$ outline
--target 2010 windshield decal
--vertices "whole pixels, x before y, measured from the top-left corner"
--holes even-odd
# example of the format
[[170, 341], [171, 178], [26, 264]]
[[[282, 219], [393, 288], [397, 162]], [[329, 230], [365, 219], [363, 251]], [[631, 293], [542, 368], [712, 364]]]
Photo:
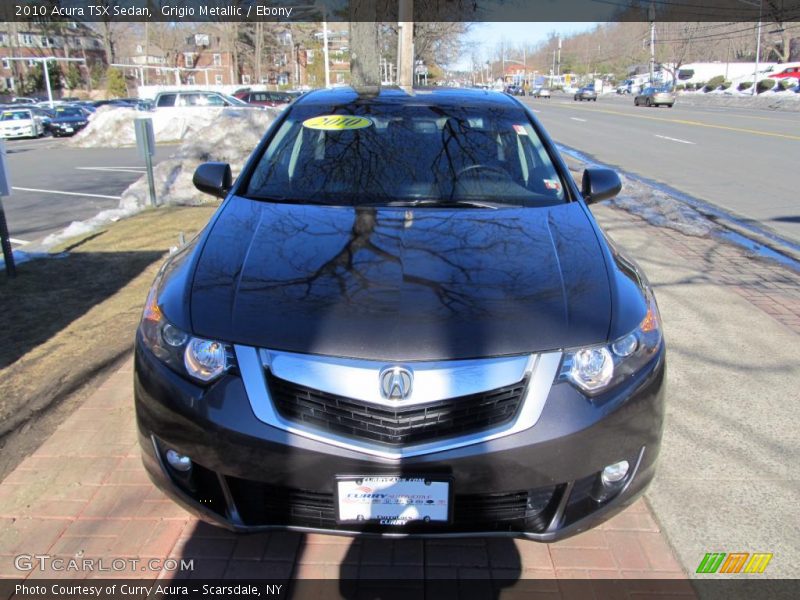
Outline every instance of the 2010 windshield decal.
[[362, 129], [374, 124], [369, 118], [347, 115], [326, 115], [312, 118], [303, 121], [303, 126], [307, 128], [321, 130], [341, 130]]

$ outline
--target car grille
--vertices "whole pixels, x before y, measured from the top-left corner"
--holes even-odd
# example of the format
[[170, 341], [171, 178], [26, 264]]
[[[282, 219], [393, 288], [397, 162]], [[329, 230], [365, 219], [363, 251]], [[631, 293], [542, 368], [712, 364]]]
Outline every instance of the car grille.
[[409, 444], [477, 432], [507, 423], [515, 417], [522, 403], [527, 380], [509, 386], [471, 395], [418, 405], [389, 407], [332, 394], [309, 388], [278, 378], [267, 372], [267, 382], [275, 408], [283, 418], [329, 432], [393, 446]]
[[[456, 494], [453, 501], [453, 522], [448, 524], [425, 523], [404, 528], [403, 532], [414, 530], [427, 532], [543, 531], [548, 525], [564, 486], [551, 486], [545, 488], [489, 494]], [[375, 524], [360, 526], [350, 523], [339, 525], [336, 520], [336, 511], [333, 493], [303, 490], [265, 484], [229, 476], [225, 478], [235, 504], [244, 523], [249, 526], [277, 525], [338, 530], [389, 531], [393, 529]]]

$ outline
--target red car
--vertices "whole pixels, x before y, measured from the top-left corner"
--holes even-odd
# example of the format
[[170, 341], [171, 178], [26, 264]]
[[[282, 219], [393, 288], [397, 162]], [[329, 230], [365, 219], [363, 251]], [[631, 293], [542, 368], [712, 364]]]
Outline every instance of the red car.
[[292, 101], [293, 96], [285, 92], [273, 91], [256, 91], [244, 90], [235, 93], [233, 96], [250, 104], [254, 104], [273, 107], [279, 107], [288, 104]]
[[790, 66], [782, 65], [778, 65], [775, 69], [777, 71], [769, 75], [770, 78], [775, 79], [779, 79], [792, 78], [800, 80], [800, 64], [794, 64]]

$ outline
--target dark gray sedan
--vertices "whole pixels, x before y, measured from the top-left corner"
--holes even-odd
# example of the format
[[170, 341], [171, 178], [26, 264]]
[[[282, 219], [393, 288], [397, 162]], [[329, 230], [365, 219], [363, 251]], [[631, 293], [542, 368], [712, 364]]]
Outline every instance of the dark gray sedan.
[[673, 107], [675, 100], [675, 95], [666, 88], [654, 87], [646, 87], [639, 95], [635, 96], [634, 101], [635, 106], [643, 105], [647, 107], [665, 105], [669, 107]]
[[597, 92], [593, 86], [586, 86], [581, 88], [575, 93], [574, 98], [575, 101], [581, 101], [585, 100], [590, 101], [597, 101]]

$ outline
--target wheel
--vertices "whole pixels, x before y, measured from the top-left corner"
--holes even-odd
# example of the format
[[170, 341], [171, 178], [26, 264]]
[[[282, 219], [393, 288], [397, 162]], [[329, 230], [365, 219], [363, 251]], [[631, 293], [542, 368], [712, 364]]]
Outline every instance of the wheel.
[[673, 104], [667, 104], [668, 109], [669, 108], [672, 108], [673, 106]]
[[593, 101], [596, 102], [597, 100], [597, 98], [594, 98]]
[[639, 102], [638, 98], [635, 98], [634, 101], [634, 105], [638, 107], [639, 106]]

